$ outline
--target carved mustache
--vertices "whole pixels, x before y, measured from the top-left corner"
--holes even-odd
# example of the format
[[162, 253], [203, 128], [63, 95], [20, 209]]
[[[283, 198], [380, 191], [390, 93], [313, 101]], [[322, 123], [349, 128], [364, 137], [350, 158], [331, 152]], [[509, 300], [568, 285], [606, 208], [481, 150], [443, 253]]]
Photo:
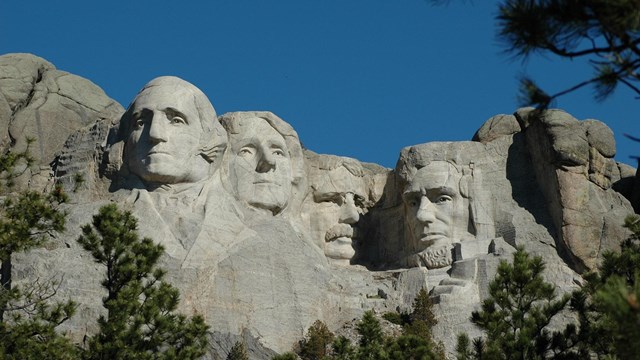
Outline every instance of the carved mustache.
[[333, 226], [326, 232], [325, 237], [325, 242], [330, 242], [340, 237], [351, 238], [355, 237], [357, 234], [356, 230], [351, 225], [340, 223], [342, 224], [337, 224]]

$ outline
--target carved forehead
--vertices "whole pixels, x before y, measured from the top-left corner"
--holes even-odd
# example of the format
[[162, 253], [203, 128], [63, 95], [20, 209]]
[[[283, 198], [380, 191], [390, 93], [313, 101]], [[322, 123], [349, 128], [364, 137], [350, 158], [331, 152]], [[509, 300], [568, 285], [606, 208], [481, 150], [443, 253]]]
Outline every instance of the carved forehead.
[[206, 95], [198, 88], [194, 85], [182, 79], [172, 76], [163, 76], [154, 79], [147, 83], [138, 93], [121, 119], [119, 133], [120, 139], [126, 139], [131, 131], [132, 127], [132, 114], [140, 107], [156, 107], [154, 104], [162, 103], [173, 104], [176, 109], [182, 112], [189, 111], [188, 108], [194, 110], [194, 116], [198, 119], [203, 131], [202, 138], [202, 142], [226, 143], [226, 134], [223, 129], [221, 124], [217, 121], [217, 116], [214, 108]]
[[435, 161], [419, 169], [414, 175], [408, 187], [408, 191], [415, 191], [437, 189], [446, 189], [453, 190], [457, 193], [459, 193], [459, 183], [462, 175], [456, 167], [449, 163], [444, 161]]
[[251, 118], [259, 118], [267, 123], [284, 137], [291, 137], [298, 141], [298, 136], [297, 134], [290, 125], [271, 112], [235, 112], [231, 113], [228, 113], [221, 116], [220, 121], [228, 132], [231, 134], [239, 132], [238, 126], [242, 119]]
[[174, 109], [191, 116], [190, 121], [201, 121], [194, 98], [189, 90], [185, 88], [175, 88], [151, 87], [145, 89], [138, 94], [132, 103], [131, 107], [134, 112], [144, 109], [159, 110], [170, 108]]
[[195, 108], [199, 106], [203, 107], [207, 105], [213, 110], [213, 107], [204, 93], [194, 85], [180, 78], [171, 76], [162, 76], [154, 79], [147, 83], [138, 93], [132, 103], [137, 103], [144, 99], [146, 101], [157, 101], [170, 102], [183, 101], [186, 105], [187, 103]]
[[242, 118], [238, 118], [230, 129], [230, 138], [232, 142], [237, 142], [246, 139], [252, 139], [278, 143], [286, 148], [285, 138], [273, 127], [264, 119], [257, 117], [246, 117]]
[[326, 170], [318, 173], [310, 180], [315, 196], [320, 196], [326, 194], [336, 193], [341, 194], [348, 193], [352, 193], [366, 199], [366, 185], [363, 177], [354, 175], [346, 168], [341, 166], [332, 170]]

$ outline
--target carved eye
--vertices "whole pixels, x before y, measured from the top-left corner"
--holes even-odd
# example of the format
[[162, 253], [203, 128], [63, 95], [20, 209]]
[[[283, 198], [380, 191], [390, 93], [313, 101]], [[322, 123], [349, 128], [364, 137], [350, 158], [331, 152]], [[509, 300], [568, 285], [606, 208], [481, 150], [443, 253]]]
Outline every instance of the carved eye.
[[418, 207], [420, 204], [420, 199], [414, 196], [407, 198], [406, 203], [411, 207]]
[[250, 147], [244, 147], [240, 149], [238, 153], [238, 156], [244, 157], [248, 157], [254, 155], [254, 149]]
[[186, 124], [186, 120], [179, 116], [175, 116], [171, 118], [170, 122], [175, 125]]
[[420, 201], [421, 197], [419, 193], [413, 192], [405, 192], [403, 195], [403, 199], [407, 207], [408, 206], [414, 208], [418, 207], [420, 205]]
[[452, 201], [453, 199], [451, 196], [447, 195], [441, 195], [436, 199], [435, 203], [438, 204], [442, 204], [447, 203]]
[[138, 118], [134, 120], [134, 128], [137, 129], [141, 129], [144, 125], [144, 120], [143, 122], [142, 118]]
[[273, 155], [283, 157], [285, 156], [285, 152], [281, 149], [274, 149], [272, 152]]

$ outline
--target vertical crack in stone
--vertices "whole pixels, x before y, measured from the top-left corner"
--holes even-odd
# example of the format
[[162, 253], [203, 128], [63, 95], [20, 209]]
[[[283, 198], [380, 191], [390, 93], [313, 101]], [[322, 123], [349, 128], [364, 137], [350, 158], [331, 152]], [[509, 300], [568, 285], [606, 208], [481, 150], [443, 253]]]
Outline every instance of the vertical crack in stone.
[[36, 77], [32, 83], [29, 93], [25, 99], [17, 103], [11, 114], [8, 124], [8, 134], [10, 142], [10, 147], [15, 146], [17, 139], [13, 135], [10, 130], [17, 115], [24, 109], [28, 107], [31, 103], [35, 95], [36, 91], [36, 87], [38, 83], [42, 82], [45, 71], [47, 71], [44, 66], [40, 66], [37, 70], [37, 73]]

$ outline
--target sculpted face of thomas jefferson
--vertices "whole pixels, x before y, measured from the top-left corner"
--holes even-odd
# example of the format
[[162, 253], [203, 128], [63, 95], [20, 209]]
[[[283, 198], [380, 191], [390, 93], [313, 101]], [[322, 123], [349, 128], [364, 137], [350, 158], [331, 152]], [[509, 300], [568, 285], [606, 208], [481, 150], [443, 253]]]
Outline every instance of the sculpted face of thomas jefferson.
[[410, 238], [410, 244], [414, 251], [421, 258], [421, 262], [429, 268], [436, 268], [446, 266], [451, 263], [450, 253], [452, 244], [472, 236], [468, 233], [469, 219], [468, 200], [461, 195], [460, 188], [460, 182], [463, 176], [456, 167], [445, 161], [435, 161], [418, 170], [403, 194], [406, 220]]
[[291, 193], [293, 180], [292, 161], [289, 146], [283, 135], [266, 119], [255, 116], [236, 117], [233, 122], [228, 122], [230, 148], [229, 173], [231, 185], [237, 197], [254, 208], [268, 210], [273, 214], [277, 214], [287, 206]]
[[189, 183], [201, 181], [210, 175], [213, 156], [219, 147], [221, 139], [215, 134], [223, 132], [221, 125], [217, 123], [215, 111], [205, 95], [193, 85], [176, 77], [161, 77], [151, 81], [141, 90], [133, 101], [124, 117], [121, 125], [127, 132], [125, 139], [125, 154], [124, 159], [130, 173], [136, 175], [146, 183], [166, 184]]

